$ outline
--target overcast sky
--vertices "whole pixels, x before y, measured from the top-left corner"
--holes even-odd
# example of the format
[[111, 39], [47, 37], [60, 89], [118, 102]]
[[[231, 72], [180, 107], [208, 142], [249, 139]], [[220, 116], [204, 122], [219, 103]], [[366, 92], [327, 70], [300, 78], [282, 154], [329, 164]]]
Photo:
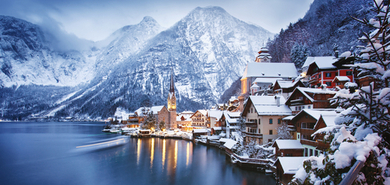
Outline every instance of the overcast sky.
[[278, 33], [281, 28], [286, 28], [289, 23], [293, 23], [304, 16], [313, 0], [0, 0], [0, 14], [12, 16], [23, 19], [42, 26], [57, 26], [69, 33], [74, 34], [80, 38], [96, 41], [101, 40], [107, 37], [116, 30], [126, 25], [138, 24], [144, 16], [152, 16], [162, 26], [168, 28], [177, 22], [197, 7], [216, 6], [220, 6], [233, 16], [245, 22], [256, 24], [274, 33]]

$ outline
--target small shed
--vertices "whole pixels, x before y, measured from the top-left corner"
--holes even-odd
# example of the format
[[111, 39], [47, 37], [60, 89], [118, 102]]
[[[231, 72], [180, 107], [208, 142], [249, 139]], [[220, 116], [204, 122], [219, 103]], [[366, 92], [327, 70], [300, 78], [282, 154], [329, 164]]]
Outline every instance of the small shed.
[[280, 157], [281, 156], [292, 156], [299, 157], [303, 156], [304, 151], [304, 147], [302, 145], [299, 140], [276, 140], [273, 145], [274, 148], [275, 146], [276, 152], [276, 156]]
[[277, 170], [276, 174], [279, 179], [279, 182], [282, 184], [287, 184], [291, 181], [293, 177], [301, 166], [303, 165], [303, 161], [306, 159], [308, 159], [308, 157], [278, 157], [277, 161], [275, 162], [274, 166], [276, 166]]

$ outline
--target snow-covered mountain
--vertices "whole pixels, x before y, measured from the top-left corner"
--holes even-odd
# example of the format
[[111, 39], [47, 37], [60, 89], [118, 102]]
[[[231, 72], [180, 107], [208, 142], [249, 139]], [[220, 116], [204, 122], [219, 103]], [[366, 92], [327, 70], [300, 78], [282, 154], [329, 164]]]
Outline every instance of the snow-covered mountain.
[[97, 58], [93, 62], [96, 73], [87, 85], [65, 91], [57, 91], [58, 98], [52, 98], [51, 102], [46, 102], [47, 109], [34, 112], [36, 116], [66, 116], [89, 117], [107, 117], [113, 115], [117, 107], [123, 107], [130, 110], [134, 110], [147, 101], [155, 105], [165, 105], [169, 87], [170, 69], [174, 69], [176, 94], [178, 98], [178, 111], [187, 109], [194, 110], [212, 105], [216, 102], [227, 88], [242, 75], [246, 63], [255, 59], [258, 50], [273, 34], [260, 27], [246, 23], [233, 17], [220, 7], [207, 7], [205, 8], [196, 8], [185, 17], [169, 29], [161, 32], [162, 29], [155, 20], [150, 17], [146, 17], [139, 24], [125, 27], [117, 31], [104, 41], [95, 44], [93, 56]]
[[0, 16], [0, 64], [1, 68], [0, 75], [0, 86], [7, 87], [33, 84], [38, 85], [73, 86], [87, 82], [95, 76], [92, 68], [94, 65], [95, 59], [92, 51], [84, 53], [81, 51], [63, 51], [55, 50], [47, 38], [54, 38], [43, 32], [38, 26], [23, 20], [6, 16]]
[[160, 33], [163, 29], [152, 17], [146, 16], [139, 24], [135, 25], [130, 25], [123, 27], [112, 34], [106, 39], [95, 44], [98, 47], [103, 48], [100, 54], [96, 60], [96, 65], [99, 70], [105, 70], [122, 62], [126, 59], [140, 51], [143, 48], [146, 41]]

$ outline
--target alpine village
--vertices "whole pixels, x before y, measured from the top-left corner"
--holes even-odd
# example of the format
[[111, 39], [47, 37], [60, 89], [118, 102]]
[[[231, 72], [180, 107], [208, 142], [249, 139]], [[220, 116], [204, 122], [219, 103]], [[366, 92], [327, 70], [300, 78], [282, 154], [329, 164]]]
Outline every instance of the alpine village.
[[[134, 109], [134, 112], [112, 116], [105, 120], [105, 125], [102, 132], [120, 134], [127, 138], [142, 138], [151, 137], [191, 141], [195, 145], [206, 145], [223, 151], [228, 162], [239, 168], [245, 168], [272, 176], [281, 184], [386, 184], [390, 182], [390, 170], [388, 162], [390, 157], [390, 115], [390, 72], [389, 68], [390, 58], [390, 14], [387, 1], [376, 0], [372, 9], [374, 16], [371, 20], [354, 18], [356, 23], [368, 27], [356, 40], [358, 50], [339, 50], [338, 43], [334, 43], [333, 54], [321, 56], [312, 56], [305, 52], [303, 57], [290, 57], [296, 60], [289, 63], [274, 61], [269, 42], [258, 46], [258, 53], [248, 62], [236, 86], [232, 86], [232, 96], [226, 101], [191, 112], [189, 107], [178, 113], [179, 103], [178, 99], [177, 78], [174, 67], [167, 68], [165, 73], [170, 75], [169, 83], [165, 83], [165, 88], [169, 89], [168, 94], [160, 95], [166, 97], [166, 104], [152, 105], [147, 102]], [[68, 121], [74, 119], [69, 116]]]
[[[379, 11], [377, 17], [379, 26], [372, 33], [364, 35], [359, 39], [367, 44], [359, 54], [346, 51], [341, 53], [335, 46], [333, 56], [307, 56], [297, 71], [295, 63], [279, 63], [271, 62], [272, 57], [265, 46], [261, 47], [256, 58], [248, 62], [240, 80], [240, 94], [232, 97], [226, 102], [193, 112], [189, 111], [177, 112], [174, 72], [171, 68], [169, 92], [166, 105], [140, 107], [134, 112], [124, 117], [111, 118], [103, 131], [108, 132], [122, 133], [131, 137], [153, 137], [183, 139], [192, 141], [196, 143], [217, 147], [224, 150], [229, 161], [240, 167], [252, 169], [274, 176], [279, 184], [306, 184], [312, 176], [318, 178], [326, 170], [331, 170], [324, 166], [333, 166], [333, 176], [328, 175], [323, 178], [320, 184], [330, 182], [345, 184], [359, 181], [359, 175], [351, 172], [356, 169], [373, 168], [377, 175], [388, 173], [385, 166], [370, 167], [359, 159], [354, 160], [349, 159], [353, 164], [347, 168], [338, 167], [335, 161], [344, 151], [337, 151], [335, 146], [340, 147], [349, 139], [358, 146], [372, 147], [365, 156], [371, 155], [384, 156], [389, 154], [372, 153], [373, 146], [369, 146], [368, 142], [379, 142], [366, 139], [362, 141], [353, 140], [351, 133], [367, 127], [372, 128], [374, 133], [378, 133], [386, 141], [384, 145], [388, 147], [389, 136], [388, 113], [389, 98], [388, 91], [390, 72], [386, 71], [388, 63], [387, 58], [389, 38], [384, 36], [389, 33], [389, 22], [381, 21], [383, 17], [388, 18], [388, 12]], [[346, 155], [358, 155], [360, 148], [356, 147]], [[357, 124], [355, 118], [360, 120], [358, 129], [348, 124]], [[365, 182], [376, 182], [366, 176]], [[371, 120], [365, 120], [367, 114], [371, 115]], [[370, 126], [374, 121], [374, 117], [379, 121]], [[362, 20], [363, 24], [373, 24]], [[341, 168], [345, 174], [338, 173]], [[364, 106], [366, 102], [371, 106]]]

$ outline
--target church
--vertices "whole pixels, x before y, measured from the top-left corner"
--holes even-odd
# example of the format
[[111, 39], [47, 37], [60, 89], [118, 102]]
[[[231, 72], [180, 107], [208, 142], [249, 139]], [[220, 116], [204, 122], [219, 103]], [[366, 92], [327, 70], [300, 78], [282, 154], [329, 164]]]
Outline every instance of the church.
[[170, 88], [169, 93], [167, 99], [168, 118], [168, 122], [166, 124], [166, 128], [171, 129], [177, 128], [176, 119], [177, 114], [176, 111], [176, 101], [174, 83], [174, 78], [173, 69], [171, 72]]

